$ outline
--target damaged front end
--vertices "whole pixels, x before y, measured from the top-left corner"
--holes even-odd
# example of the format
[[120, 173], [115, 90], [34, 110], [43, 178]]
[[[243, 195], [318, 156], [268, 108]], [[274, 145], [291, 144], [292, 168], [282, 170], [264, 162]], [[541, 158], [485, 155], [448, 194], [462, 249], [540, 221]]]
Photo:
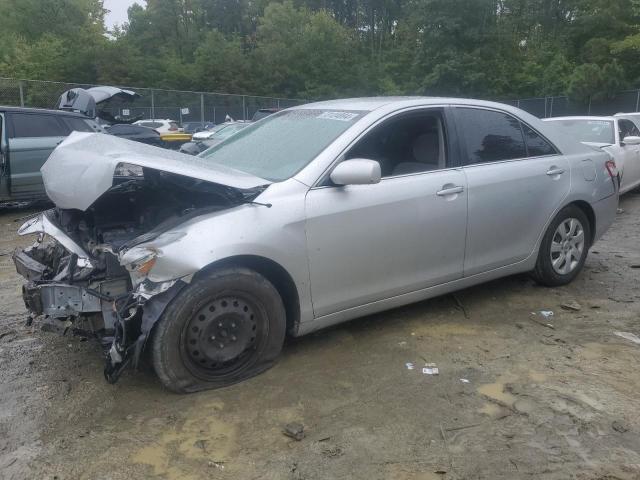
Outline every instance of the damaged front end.
[[[136, 365], [153, 326], [173, 298], [190, 280], [190, 275], [153, 281], [148, 278], [161, 251], [158, 246], [180, 238], [180, 225], [193, 218], [249, 202], [267, 187], [263, 186], [241, 189], [181, 174], [187, 168], [177, 159], [172, 164], [179, 173], [149, 167], [150, 161], [132, 162], [135, 175], [119, 177], [123, 162], [112, 164], [114, 177], [111, 186], [104, 192], [97, 192], [95, 200], [78, 194], [78, 204], [63, 190], [60, 175], [67, 157], [77, 162], [76, 155], [57, 156], [55, 151], [43, 171], [45, 183], [55, 175], [55, 182], [49, 182], [47, 192], [58, 207], [36, 215], [24, 223], [17, 232], [21, 235], [36, 235], [36, 241], [31, 247], [14, 251], [13, 259], [17, 270], [27, 281], [23, 288], [23, 298], [31, 317], [41, 317], [46, 324], [58, 330], [96, 338], [101, 342], [106, 355], [105, 378], [111, 383], [116, 381], [128, 364]], [[120, 152], [125, 144], [117, 143]]]

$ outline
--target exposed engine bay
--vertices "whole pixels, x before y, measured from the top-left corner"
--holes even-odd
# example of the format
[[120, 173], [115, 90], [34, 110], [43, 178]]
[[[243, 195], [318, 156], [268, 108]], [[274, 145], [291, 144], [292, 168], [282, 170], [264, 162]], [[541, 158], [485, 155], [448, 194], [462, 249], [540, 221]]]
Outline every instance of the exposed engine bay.
[[106, 353], [105, 378], [114, 383], [129, 363], [136, 364], [151, 328], [169, 301], [186, 284], [182, 279], [162, 284], [154, 284], [145, 279], [145, 269], [151, 269], [153, 258], [129, 263], [123, 259], [124, 254], [135, 246], [152, 240], [168, 230], [192, 218], [253, 201], [267, 186], [241, 189], [150, 168], [133, 168], [137, 176], [115, 177], [113, 186], [84, 211], [79, 209], [54, 208], [31, 218], [19, 230], [20, 235], [37, 234], [37, 240], [32, 246], [14, 253], [14, 260], [18, 272], [29, 281], [22, 289], [25, 303], [32, 316], [38, 316], [59, 330], [96, 338], [101, 342]]

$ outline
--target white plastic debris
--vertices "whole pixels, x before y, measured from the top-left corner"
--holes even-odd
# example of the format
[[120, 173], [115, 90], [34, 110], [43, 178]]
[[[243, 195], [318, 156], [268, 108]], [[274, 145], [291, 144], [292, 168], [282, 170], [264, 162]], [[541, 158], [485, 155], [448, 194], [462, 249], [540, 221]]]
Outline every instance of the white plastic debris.
[[554, 312], [552, 311], [541, 310], [540, 313], [543, 317], [547, 318], [552, 317], [554, 316]]
[[439, 375], [439, 370], [435, 363], [426, 363], [424, 367], [422, 369], [422, 373], [426, 375]]
[[460, 378], [460, 380], [461, 382], [466, 384], [470, 383], [470, 380], [469, 380], [465, 378]]
[[640, 345], [640, 337], [632, 333], [628, 332], [623, 332], [617, 331], [613, 333], [620, 337], [628, 340], [636, 344]]
[[409, 362], [405, 364], [407, 369], [409, 370], [413, 370], [415, 367], [415, 365], [413, 363]]

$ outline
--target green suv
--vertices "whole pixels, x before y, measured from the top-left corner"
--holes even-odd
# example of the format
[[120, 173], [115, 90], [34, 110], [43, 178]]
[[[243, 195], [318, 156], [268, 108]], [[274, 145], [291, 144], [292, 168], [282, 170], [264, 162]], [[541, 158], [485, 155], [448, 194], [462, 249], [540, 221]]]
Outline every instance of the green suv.
[[73, 131], [98, 132], [102, 129], [95, 121], [83, 115], [59, 110], [50, 110], [16, 107], [0, 107], [0, 202], [34, 200], [46, 197], [40, 170], [54, 148]]

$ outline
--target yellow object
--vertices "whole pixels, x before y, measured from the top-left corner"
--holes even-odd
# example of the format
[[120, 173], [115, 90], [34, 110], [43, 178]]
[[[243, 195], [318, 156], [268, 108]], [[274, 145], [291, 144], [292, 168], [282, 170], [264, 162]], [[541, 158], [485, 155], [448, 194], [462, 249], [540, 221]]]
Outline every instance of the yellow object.
[[191, 134], [179, 132], [180, 133], [165, 133], [160, 135], [161, 140], [169, 142], [189, 142], [192, 138]]

